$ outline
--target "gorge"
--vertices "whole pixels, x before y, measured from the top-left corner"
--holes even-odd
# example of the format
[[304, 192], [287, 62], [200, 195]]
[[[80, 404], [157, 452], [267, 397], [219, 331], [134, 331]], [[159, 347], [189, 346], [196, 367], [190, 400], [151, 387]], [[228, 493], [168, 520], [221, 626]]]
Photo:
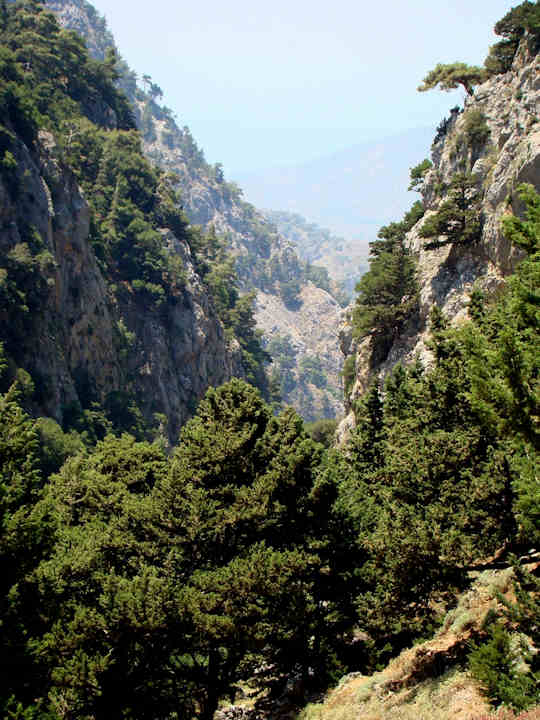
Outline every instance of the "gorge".
[[87, 0], [18, 0], [0, 3], [0, 666], [0, 715], [15, 720], [253, 720], [446, 719], [536, 718], [540, 686], [540, 488], [539, 484], [540, 186], [540, 4], [526, 1], [509, 10], [494, 26], [498, 39], [481, 68], [460, 63], [435, 66], [419, 89], [463, 85], [467, 98], [439, 126], [429, 156], [411, 169], [410, 182], [420, 198], [404, 216], [380, 228], [352, 302], [346, 308], [343, 287], [318, 264], [336, 238], [297, 216], [263, 213], [250, 204], [160, 102], [161, 88], [147, 75], [140, 81], [121, 57], [103, 19]]

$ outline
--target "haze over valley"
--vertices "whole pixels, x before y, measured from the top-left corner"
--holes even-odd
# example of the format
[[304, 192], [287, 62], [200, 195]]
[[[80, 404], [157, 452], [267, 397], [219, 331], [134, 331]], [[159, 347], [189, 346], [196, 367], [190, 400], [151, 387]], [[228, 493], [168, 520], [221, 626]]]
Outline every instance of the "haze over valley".
[[1, 0], [0, 22], [0, 719], [9, 720], [539, 720], [540, 683], [540, 1], [475, 0], [367, 3], [275, 0], [273, 4], [110, 0]]

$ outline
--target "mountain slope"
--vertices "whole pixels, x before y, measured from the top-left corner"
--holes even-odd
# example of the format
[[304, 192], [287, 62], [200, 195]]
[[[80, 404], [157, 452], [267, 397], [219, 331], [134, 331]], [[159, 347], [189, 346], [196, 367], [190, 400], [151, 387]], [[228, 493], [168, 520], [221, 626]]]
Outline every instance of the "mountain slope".
[[265, 215], [278, 229], [283, 235], [293, 242], [300, 256], [303, 260], [326, 270], [331, 281], [337, 284], [339, 289], [337, 295], [342, 302], [348, 302], [347, 298], [351, 297], [356, 283], [367, 268], [366, 250], [359, 243], [335, 236], [328, 230], [308, 221], [297, 213], [291, 213], [284, 211], [265, 211]]
[[394, 217], [401, 215], [409, 202], [407, 190], [409, 168], [425, 157], [433, 131], [429, 128], [417, 128], [397, 135], [362, 143], [299, 166], [272, 168], [264, 172], [239, 174], [237, 178], [244, 188], [250, 201], [266, 209], [286, 211], [302, 215], [355, 243], [367, 255], [369, 241], [374, 238], [379, 227]]
[[[187, 127], [180, 128], [170, 110], [160, 105], [161, 89], [149, 79], [145, 80], [145, 90], [137, 86], [134, 73], [123, 63], [120, 84], [126, 91], [134, 109], [138, 125], [141, 129], [145, 153], [158, 166], [173, 174], [175, 186], [181, 194], [183, 208], [191, 222], [215, 233], [224, 240], [235, 256], [243, 291], [270, 294], [279, 308], [285, 313], [322, 296], [318, 293], [304, 292], [300, 301], [299, 290], [310, 285], [305, 265], [298, 257], [293, 246], [259, 211], [242, 199], [242, 192], [234, 183], [226, 182], [220, 166], [208, 164]], [[312, 308], [321, 317], [321, 327], [325, 330], [327, 351], [332, 357], [331, 365], [337, 369], [327, 378], [332, 392], [322, 389], [322, 401], [305, 399], [301, 406], [307, 420], [315, 419], [321, 415], [334, 417], [342, 413], [339, 372], [343, 361], [336, 340], [336, 330], [340, 308], [338, 302], [325, 293], [323, 304]], [[82, 33], [92, 53], [99, 57], [114, 43], [103, 21], [88, 2], [81, 0], [48, 0], [47, 5], [65, 26]], [[302, 345], [295, 363], [295, 392], [300, 372], [299, 363], [305, 353], [313, 355], [318, 351], [310, 346], [310, 334], [299, 313], [296, 323], [302, 339]], [[279, 327], [279, 312], [270, 325], [257, 309], [260, 303], [256, 302], [255, 311], [258, 326], [270, 341], [275, 332], [285, 335], [287, 330]], [[283, 400], [297, 406], [294, 392], [284, 391]]]
[[112, 66], [91, 60], [77, 37], [61, 31], [50, 14], [32, 5], [10, 7], [3, 29], [2, 106], [1, 120], [2, 166], [0, 175], [1, 339], [8, 357], [9, 376], [19, 378], [27, 396], [27, 405], [36, 413], [52, 416], [61, 424], [101, 436], [112, 422], [116, 428], [143, 434], [158, 423], [173, 440], [209, 385], [221, 384], [234, 375], [246, 376], [237, 339], [227, 338], [214, 301], [200, 272], [205, 256], [180, 211], [173, 207], [174, 192], [167, 179], [144, 160], [127, 101], [115, 88]]
[[[468, 591], [461, 596], [457, 605], [448, 613], [440, 629], [433, 638], [404, 651], [383, 670], [371, 675], [356, 673], [344, 677], [323, 703], [309, 705], [300, 715], [300, 720], [351, 720], [360, 717], [364, 720], [382, 720], [388, 717], [398, 717], [403, 720], [414, 720], [418, 718], [436, 720], [486, 720], [500, 716], [489, 714], [490, 708], [478, 684], [464, 666], [464, 659], [475, 639], [482, 636], [484, 624], [489, 613], [501, 607], [500, 596], [512, 599], [512, 569], [475, 572], [477, 577]], [[533, 720], [540, 715], [538, 708], [523, 716], [523, 720]], [[537, 564], [528, 566], [530, 570], [537, 568]], [[517, 716], [507, 715], [508, 720]]]

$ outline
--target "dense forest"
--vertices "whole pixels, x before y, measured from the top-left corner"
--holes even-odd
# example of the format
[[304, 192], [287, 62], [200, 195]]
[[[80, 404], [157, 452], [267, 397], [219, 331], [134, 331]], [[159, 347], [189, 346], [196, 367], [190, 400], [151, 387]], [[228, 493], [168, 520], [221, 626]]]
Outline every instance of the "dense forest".
[[[266, 689], [271, 701], [296, 677], [306, 693], [330, 687], [347, 671], [371, 672], [409, 645], [430, 635], [469, 582], [469, 569], [502, 554], [510, 564], [540, 543], [540, 494], [538, 490], [540, 290], [540, 197], [531, 184], [516, 188], [524, 212], [503, 219], [504, 236], [521, 252], [521, 261], [496, 294], [473, 293], [467, 321], [453, 327], [436, 307], [432, 311], [431, 366], [398, 364], [383, 383], [376, 380], [354, 407], [356, 426], [346, 447], [333, 449], [329, 432], [307, 428], [291, 407], [280, 411], [260, 377], [265, 357], [251, 312], [251, 297], [240, 295], [234, 266], [218, 237], [189, 228], [169, 177], [144, 159], [129, 103], [116, 85], [116, 57], [92, 61], [79, 37], [65, 30], [34, 0], [0, 6], [0, 172], [14, 202], [22, 191], [17, 170], [21, 141], [35, 152], [47, 132], [56, 138], [57, 153], [86, 193], [91, 212], [91, 241], [114, 305], [124, 295], [141, 298], [159, 314], [179, 301], [187, 275], [180, 256], [166, 252], [161, 238], [167, 230], [186, 243], [230, 341], [239, 343], [246, 376], [209, 389], [171, 447], [160, 423], [148, 428], [130, 395], [101, 404], [97, 397], [63, 415], [63, 425], [37, 412], [43, 379], [19, 363], [17, 338], [40, 320], [39, 310], [51, 286], [53, 259], [33, 227], [0, 260], [0, 625], [0, 711], [11, 720], [212, 719], [220, 703], [233, 700], [239, 689]], [[514, 600], [492, 615], [468, 649], [466, 663], [491, 703], [521, 710], [539, 702], [540, 678], [540, 584], [537, 577], [516, 568]], [[415, 312], [418, 290], [414, 259], [403, 239], [424, 211], [418, 202], [402, 221], [385, 226], [372, 246], [370, 270], [360, 282], [353, 320], [356, 335], [372, 334], [382, 356], [393, 336]], [[426, 244], [475, 242], [474, 202], [463, 174], [425, 228]], [[524, 2], [497, 25], [504, 39], [492, 50], [487, 72], [504, 73], [525, 33], [538, 42], [538, 3]], [[305, 361], [304, 372], [315, 382], [324, 383], [319, 364]], [[427, 165], [413, 169], [411, 180], [420, 184]], [[124, 326], [125, 354], [130, 353], [129, 329]]]

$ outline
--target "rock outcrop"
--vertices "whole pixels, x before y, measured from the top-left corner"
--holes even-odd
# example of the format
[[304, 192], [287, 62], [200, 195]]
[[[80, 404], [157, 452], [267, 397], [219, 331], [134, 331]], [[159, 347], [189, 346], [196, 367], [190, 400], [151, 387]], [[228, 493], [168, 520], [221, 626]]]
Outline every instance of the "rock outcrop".
[[[337, 328], [340, 305], [330, 293], [307, 280], [305, 265], [299, 258], [293, 244], [258, 210], [243, 200], [241, 190], [233, 183], [225, 182], [219, 168], [207, 166], [188, 129], [179, 129], [174, 120], [146, 97], [138, 93], [135, 103], [143, 134], [145, 153], [159, 166], [173, 173], [177, 180], [184, 208], [191, 222], [226, 239], [228, 247], [236, 257], [237, 267], [244, 291], [255, 291], [255, 318], [268, 344], [276, 334], [289, 337], [298, 347], [294, 369], [295, 383], [293, 389], [282, 392], [284, 402], [293, 406], [307, 421], [323, 417], [339, 417], [343, 412], [340, 375], [342, 360], [337, 341]], [[301, 387], [299, 364], [305, 355], [319, 358], [328, 373], [328, 384], [325, 388]], [[288, 283], [295, 284], [299, 290], [298, 301], [292, 305], [284, 299], [282, 289]], [[316, 333], [312, 321], [316, 316], [319, 321]]]
[[[453, 324], [461, 323], [467, 316], [467, 308], [473, 287], [491, 293], [504, 284], [504, 277], [512, 271], [521, 254], [503, 235], [501, 221], [504, 215], [511, 212], [519, 215], [523, 209], [515, 190], [520, 183], [530, 183], [540, 188], [540, 60], [525, 36], [509, 72], [495, 76], [476, 88], [474, 95], [467, 98], [462, 109], [455, 108], [443, 123], [432, 146], [432, 167], [424, 180], [422, 192], [425, 215], [407, 235], [407, 243], [417, 259], [417, 274], [420, 291], [418, 313], [396, 338], [386, 358], [381, 362], [375, 362], [369, 336], [352, 342], [350, 321], [341, 328], [341, 341], [347, 355], [355, 355], [356, 378], [345, 401], [349, 416], [340, 429], [340, 437], [343, 441], [354, 424], [353, 404], [363, 393], [373, 377], [383, 378], [399, 362], [407, 364], [418, 356], [427, 365], [430, 361], [430, 353], [426, 345], [430, 330], [430, 313], [433, 306], [438, 306]], [[469, 244], [448, 243], [434, 249], [426, 249], [426, 240], [419, 235], [421, 227], [446, 199], [449, 185], [457, 173], [466, 173], [473, 177], [479, 194], [479, 215], [482, 221], [481, 235], [477, 242]], [[482, 129], [475, 135], [474, 125]]]
[[[342, 386], [341, 376], [342, 360], [338, 346], [338, 322], [340, 311], [339, 305], [328, 293], [309, 282], [301, 288], [298, 305], [294, 310], [288, 309], [277, 295], [259, 291], [256, 298], [255, 315], [258, 326], [265, 329], [265, 335], [270, 341], [276, 337], [286, 337], [294, 349], [295, 355], [295, 386], [289, 393], [289, 401], [307, 421], [341, 416], [343, 409], [341, 400]], [[303, 379], [302, 371], [305, 361], [313, 358], [319, 359], [324, 382], [318, 383], [309, 378]]]
[[[9, 305], [9, 316], [0, 310], [8, 356], [20, 367], [31, 373], [37, 388], [34, 401], [34, 411], [54, 417], [61, 423], [68, 414], [94, 400], [105, 406], [117, 397], [134, 397], [144, 417], [151, 424], [156, 413], [166, 416], [170, 440], [175, 441], [179, 430], [209, 386], [223, 383], [234, 375], [242, 376], [240, 361], [225, 339], [223, 328], [195, 269], [189, 247], [167, 231], [163, 241], [169, 252], [180, 254], [187, 280], [180, 296], [164, 310], [149, 304], [126, 287], [113, 296], [96, 259], [90, 239], [90, 209], [72, 171], [61, 162], [52, 134], [41, 132], [37, 149], [29, 150], [21, 140], [16, 141], [16, 178], [0, 177], [0, 250], [14, 276], [28, 275], [28, 292], [17, 313]], [[31, 254], [28, 248], [37, 243], [40, 252]], [[9, 272], [2, 280], [9, 283]]]

